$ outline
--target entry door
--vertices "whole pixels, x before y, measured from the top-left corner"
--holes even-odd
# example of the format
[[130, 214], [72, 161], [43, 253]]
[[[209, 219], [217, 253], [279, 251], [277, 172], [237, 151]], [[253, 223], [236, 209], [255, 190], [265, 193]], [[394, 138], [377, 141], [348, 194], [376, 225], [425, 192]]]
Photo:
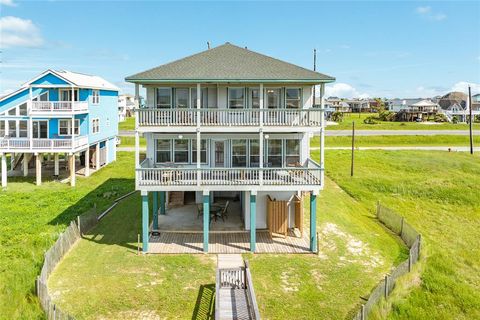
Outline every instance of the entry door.
[[33, 134], [33, 138], [38, 139], [44, 139], [48, 138], [48, 122], [46, 121], [33, 121], [33, 131], [32, 129]]
[[214, 140], [213, 143], [214, 143], [213, 154], [214, 163], [214, 167], [225, 167], [226, 165], [226, 155], [225, 153], [226, 149], [225, 144], [226, 140]]

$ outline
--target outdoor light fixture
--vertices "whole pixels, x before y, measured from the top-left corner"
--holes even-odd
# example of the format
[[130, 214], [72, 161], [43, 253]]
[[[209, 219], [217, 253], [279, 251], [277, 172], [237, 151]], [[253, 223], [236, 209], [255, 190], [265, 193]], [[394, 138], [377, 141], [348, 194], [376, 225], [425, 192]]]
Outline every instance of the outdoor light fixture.
[[180, 139], [183, 139], [183, 135], [178, 135], [179, 140]]
[[269, 139], [269, 135], [267, 134], [265, 135], [264, 136], [265, 139]]

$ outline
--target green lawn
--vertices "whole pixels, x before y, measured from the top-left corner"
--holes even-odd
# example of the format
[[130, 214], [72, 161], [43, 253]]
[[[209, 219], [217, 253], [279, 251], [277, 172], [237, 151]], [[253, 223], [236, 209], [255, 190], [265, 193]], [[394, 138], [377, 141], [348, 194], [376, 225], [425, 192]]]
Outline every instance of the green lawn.
[[[134, 147], [135, 145], [135, 137], [133, 136], [119, 136], [119, 137], [121, 141], [120, 147]], [[140, 137], [139, 141], [140, 143], [141, 148], [142, 146], [146, 146], [146, 140], [144, 137]]]
[[[428, 129], [437, 130], [468, 130], [468, 124], [457, 124], [447, 123], [429, 124], [413, 122], [380, 122], [376, 124], [366, 124], [362, 121], [367, 117], [372, 116], [377, 116], [377, 113], [360, 113], [362, 114], [355, 113], [351, 114], [346, 112], [344, 115], [343, 121], [335, 125], [327, 126], [327, 130], [351, 130], [352, 126], [352, 122], [355, 122], [355, 128], [359, 130], [430, 130]], [[475, 130], [480, 130], [480, 124], [475, 122], [474, 127]]]
[[43, 314], [34, 293], [35, 279], [43, 262], [43, 254], [53, 243], [69, 222], [79, 214], [92, 207], [95, 202], [100, 210], [109, 206], [116, 197], [134, 189], [133, 153], [117, 153], [117, 161], [109, 165], [88, 178], [77, 177], [77, 185], [74, 189], [67, 184], [51, 181], [47, 181], [38, 187], [34, 185], [34, 177], [23, 178], [9, 178], [9, 183], [7, 191], [0, 191], [0, 307], [0, 319], [43, 319]]
[[[469, 137], [464, 135], [417, 135], [413, 136], [355, 136], [355, 147], [381, 147], [386, 146], [393, 147], [397, 146], [401, 147], [406, 146], [436, 146], [455, 147], [462, 146], [469, 147]], [[351, 147], [351, 136], [325, 136], [325, 147]], [[318, 137], [316, 137], [311, 140], [312, 147], [318, 147]], [[480, 136], [474, 136], [474, 146], [480, 145]]]
[[119, 130], [135, 130], [135, 117], [127, 117], [124, 122], [119, 122]]
[[[135, 256], [136, 237], [140, 229], [140, 200], [138, 196], [122, 203], [85, 239], [81, 241], [60, 265], [51, 278], [49, 286], [59, 305], [79, 318], [90, 319], [96, 315], [102, 318], [119, 318], [130, 312], [134, 315], [146, 314], [163, 318], [186, 318], [207, 319], [208, 312], [197, 314], [197, 310], [207, 310], [210, 305], [209, 298], [214, 282], [215, 255], [163, 255]], [[251, 262], [258, 300], [263, 318], [298, 318], [309, 319], [313, 316], [334, 319], [353, 314], [360, 301], [359, 296], [368, 294], [370, 289], [392, 265], [405, 258], [406, 250], [394, 237], [372, 219], [372, 211], [357, 205], [353, 199], [329, 181], [326, 193], [319, 198], [318, 209], [319, 213], [318, 228], [322, 238], [321, 255], [246, 255]]]
[[480, 319], [480, 247], [479, 243], [480, 217], [480, 156], [461, 153], [407, 151], [362, 151], [356, 153], [355, 177], [350, 178], [350, 153], [346, 151], [329, 151], [326, 159], [327, 174], [358, 201], [361, 206], [372, 207], [378, 199], [400, 213], [423, 235], [424, 255], [420, 267], [422, 271], [420, 278], [415, 280], [409, 295], [399, 295], [389, 300], [391, 307], [390, 319]]
[[69, 253], [52, 275], [49, 282], [50, 293], [62, 308], [79, 319], [172, 319], [208, 319], [208, 315], [212, 315], [214, 298], [216, 255], [150, 255], [136, 254], [137, 236], [141, 229], [140, 196], [137, 194], [124, 200]]
[[[360, 296], [368, 296], [369, 292], [392, 266], [401, 262], [407, 257], [407, 251], [399, 242], [374, 219], [373, 207], [368, 208], [358, 203], [329, 179], [326, 179], [326, 189], [320, 194], [317, 210], [318, 215], [317, 226], [320, 240], [319, 255], [246, 255], [251, 263], [252, 275], [261, 315], [266, 319], [347, 319], [352, 318], [360, 304]], [[306, 207], [308, 213], [308, 203]]]

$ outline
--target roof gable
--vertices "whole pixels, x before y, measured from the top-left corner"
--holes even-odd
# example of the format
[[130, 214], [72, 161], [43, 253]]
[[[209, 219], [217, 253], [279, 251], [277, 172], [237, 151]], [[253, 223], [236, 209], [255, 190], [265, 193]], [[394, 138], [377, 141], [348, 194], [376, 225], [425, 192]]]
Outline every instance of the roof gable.
[[54, 74], [51, 70], [49, 70], [38, 78], [34, 79], [34, 81], [29, 82], [29, 84], [40, 85], [70, 85], [72, 84], [68, 82], [63, 79], [61, 79], [58, 75]]
[[310, 82], [314, 83], [327, 82], [333, 82], [335, 78], [316, 72], [246, 49], [227, 43], [226, 44], [144, 71], [128, 77], [127, 76], [126, 81], [133, 82], [137, 82], [198, 81], [216, 81], [221, 82], [236, 81], [240, 82], [273, 81]]

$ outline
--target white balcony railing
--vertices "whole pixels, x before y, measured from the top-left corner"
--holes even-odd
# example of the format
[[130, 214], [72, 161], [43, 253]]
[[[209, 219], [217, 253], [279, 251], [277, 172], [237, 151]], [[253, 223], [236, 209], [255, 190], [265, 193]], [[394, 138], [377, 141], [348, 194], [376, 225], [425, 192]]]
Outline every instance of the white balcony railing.
[[75, 149], [83, 146], [88, 145], [88, 137], [84, 136], [82, 137], [78, 137], [73, 139], [69, 138], [59, 139], [33, 139], [31, 140], [27, 138], [0, 138], [0, 148], [10, 150], [24, 149], [37, 150], [45, 150], [68, 149]]
[[202, 168], [156, 167], [147, 159], [142, 162], [141, 167], [137, 169], [138, 186], [246, 186], [321, 186], [321, 166], [308, 158], [304, 166], [299, 167], [273, 168]]
[[307, 127], [320, 126], [322, 113], [321, 109], [218, 109], [214, 108], [204, 109], [163, 109], [145, 108], [138, 110], [139, 122], [139, 126], [193, 126], [197, 125], [197, 117], [201, 126], [257, 126], [261, 125], [268, 126], [298, 126]]
[[36, 113], [58, 113], [79, 112], [88, 111], [88, 102], [84, 101], [73, 101], [75, 102], [67, 101], [32, 101], [31, 106], [31, 112]]

